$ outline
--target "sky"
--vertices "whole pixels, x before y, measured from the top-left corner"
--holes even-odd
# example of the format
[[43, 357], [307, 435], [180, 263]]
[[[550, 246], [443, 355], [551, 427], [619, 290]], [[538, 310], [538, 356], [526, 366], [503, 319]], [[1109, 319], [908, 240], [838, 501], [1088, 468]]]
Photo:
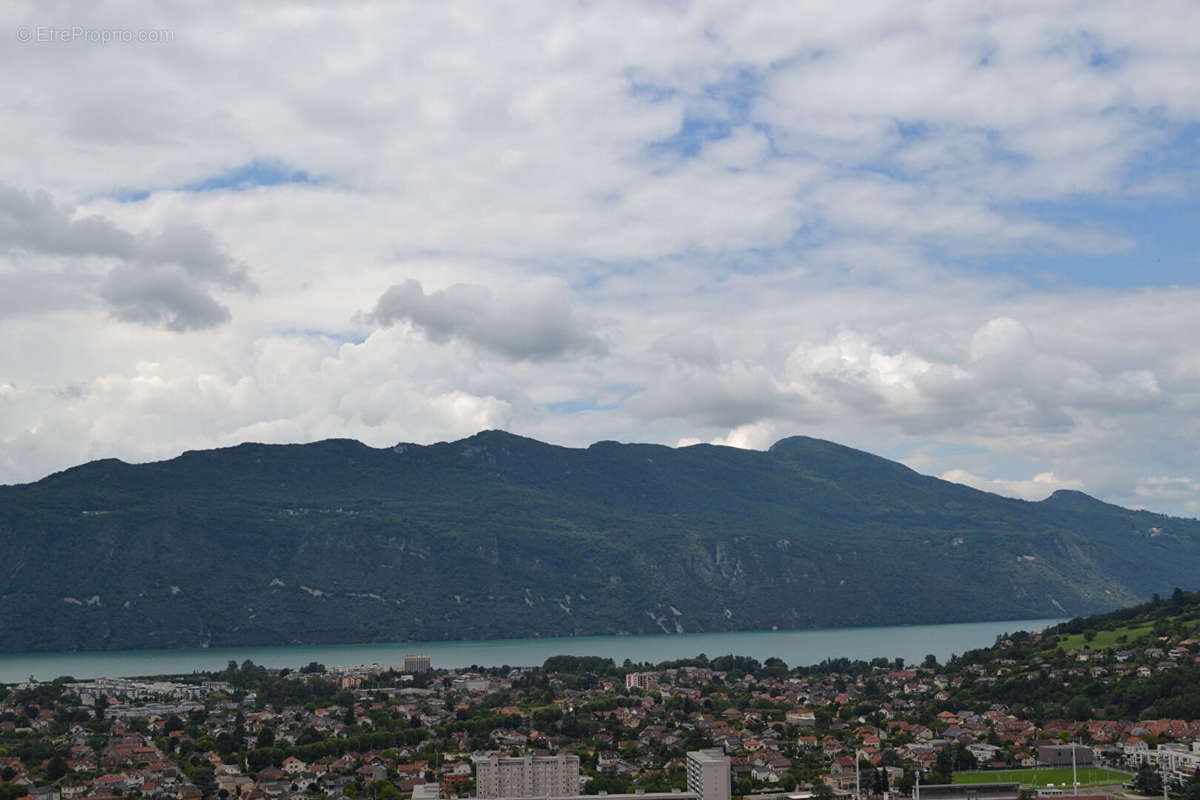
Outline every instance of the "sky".
[[1200, 4], [1193, 0], [981, 2], [488, 2], [438, 3], [6, 3], [0, 11], [0, 267], [0, 483], [26, 482], [91, 459], [159, 460], [196, 448], [351, 437], [373, 446], [453, 440], [493, 427], [571, 447], [606, 439], [679, 445], [710, 442], [760, 450], [791, 434], [821, 437], [897, 459], [921, 472], [1031, 501], [1074, 488], [1114, 503], [1185, 516], [1200, 516]]

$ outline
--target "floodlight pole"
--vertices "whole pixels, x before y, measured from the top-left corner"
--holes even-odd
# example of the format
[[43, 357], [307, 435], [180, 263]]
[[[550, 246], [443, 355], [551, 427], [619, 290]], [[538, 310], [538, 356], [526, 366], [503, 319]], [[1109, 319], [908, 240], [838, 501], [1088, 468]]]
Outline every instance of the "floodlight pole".
[[1076, 748], [1073, 742], [1071, 746], [1072, 750], [1072, 761], [1073, 783], [1073, 792], [1075, 796], [1078, 796], [1079, 783], [1077, 778], [1076, 757]]

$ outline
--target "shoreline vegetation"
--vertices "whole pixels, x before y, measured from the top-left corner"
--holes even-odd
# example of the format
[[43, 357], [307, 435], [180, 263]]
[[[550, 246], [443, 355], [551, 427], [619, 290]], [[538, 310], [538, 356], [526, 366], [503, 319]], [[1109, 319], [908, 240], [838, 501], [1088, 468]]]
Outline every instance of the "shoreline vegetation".
[[272, 668], [296, 667], [311, 661], [344, 666], [399, 663], [408, 652], [428, 653], [441, 667], [496, 666], [503, 664], [534, 666], [555, 655], [612, 657], [618, 664], [628, 660], [657, 662], [691, 657], [699, 653], [736, 653], [764, 660], [775, 656], [795, 665], [810, 665], [835, 656], [867, 660], [878, 656], [899, 657], [916, 662], [932, 651], [939, 659], [992, 643], [998, 635], [1017, 630], [1040, 630], [1065, 621], [1060, 618], [916, 626], [861, 627], [787, 631], [753, 631], [700, 634], [641, 634], [632, 636], [576, 637], [357, 645], [295, 646], [256, 648], [219, 648], [159, 651], [86, 651], [75, 653], [0, 654], [0, 682], [22, 680], [33, 674], [45, 681], [66, 673], [79, 677], [110, 676], [139, 676], [171, 673], [184, 675], [219, 669], [229, 660], [252, 662]]

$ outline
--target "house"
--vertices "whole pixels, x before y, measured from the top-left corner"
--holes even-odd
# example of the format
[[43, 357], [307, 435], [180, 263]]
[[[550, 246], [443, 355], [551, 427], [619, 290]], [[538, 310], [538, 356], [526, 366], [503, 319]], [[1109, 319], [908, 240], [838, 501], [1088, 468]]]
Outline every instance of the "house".
[[216, 784], [219, 790], [225, 790], [231, 795], [241, 796], [250, 792], [255, 785], [253, 780], [243, 775], [233, 775], [227, 774], [216, 777]]
[[835, 789], [845, 789], [853, 786], [856, 778], [856, 766], [854, 758], [847, 756], [841, 756], [833, 761], [830, 772], [831, 784]]
[[397, 781], [395, 785], [401, 794], [411, 793], [416, 786], [425, 784], [423, 777], [411, 777]]
[[276, 781], [274, 782], [258, 784], [257, 791], [263, 796], [269, 798], [275, 798], [282, 797], [291, 793], [291, 784], [285, 781]]
[[163, 788], [158, 782], [151, 780], [146, 780], [141, 785], [139, 791], [145, 797], [158, 797], [164, 794]]
[[85, 794], [88, 790], [88, 783], [73, 776], [68, 776], [59, 783], [59, 788], [61, 792], [63, 800], [72, 800]]
[[268, 767], [258, 771], [256, 776], [258, 784], [270, 783], [280, 781], [284, 777], [284, 773], [279, 768], [273, 767]]
[[92, 781], [92, 785], [93, 789], [101, 792], [122, 793], [128, 788], [127, 779], [124, 774], [108, 774], [98, 777]]
[[381, 765], [366, 764], [355, 771], [357, 775], [361, 775], [364, 779], [368, 783], [387, 779], [387, 769]]
[[471, 778], [470, 774], [444, 774], [440, 782], [443, 790], [446, 794], [455, 795], [459, 794], [470, 782]]
[[797, 710], [787, 712], [785, 716], [785, 721], [787, 725], [791, 725], [803, 728], [811, 728], [816, 726], [816, 720], [814, 712], [808, 709], [795, 709]]
[[1128, 757], [1141, 757], [1150, 750], [1149, 746], [1143, 739], [1136, 737], [1129, 737], [1121, 743], [1122, 752]]
[[751, 768], [751, 776], [753, 780], [769, 783], [778, 783], [782, 778], [784, 773], [779, 772], [773, 767], [769, 765], [755, 766]]
[[1001, 749], [999, 747], [985, 743], [974, 743], [967, 746], [967, 750], [982, 764], [990, 763]]
[[353, 779], [349, 776], [345, 775], [335, 775], [327, 774], [322, 777], [320, 782], [328, 796], [335, 796], [344, 792], [345, 787], [353, 783]]
[[307, 771], [307, 764], [294, 756], [290, 756], [282, 762], [282, 769], [285, 774], [292, 775], [296, 775]]

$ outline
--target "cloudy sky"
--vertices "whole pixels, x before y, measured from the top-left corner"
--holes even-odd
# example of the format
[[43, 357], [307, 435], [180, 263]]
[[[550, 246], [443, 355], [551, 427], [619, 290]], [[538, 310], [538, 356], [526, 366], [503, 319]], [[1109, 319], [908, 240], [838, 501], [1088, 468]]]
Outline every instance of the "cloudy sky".
[[674, 444], [711, 441], [758, 449], [792, 433], [824, 437], [899, 459], [920, 471], [1029, 500], [1074, 487], [1113, 502], [1200, 516], [1200, 12], [1195, 0], [979, 2], [485, 2], [466, 3], [5, 3], [0, 68], [7, 78], [0, 117], [0, 482], [24, 482], [96, 457], [141, 461], [245, 441], [288, 442], [350, 436], [376, 446], [455, 439], [495, 426], [567, 446], [608, 439]]

